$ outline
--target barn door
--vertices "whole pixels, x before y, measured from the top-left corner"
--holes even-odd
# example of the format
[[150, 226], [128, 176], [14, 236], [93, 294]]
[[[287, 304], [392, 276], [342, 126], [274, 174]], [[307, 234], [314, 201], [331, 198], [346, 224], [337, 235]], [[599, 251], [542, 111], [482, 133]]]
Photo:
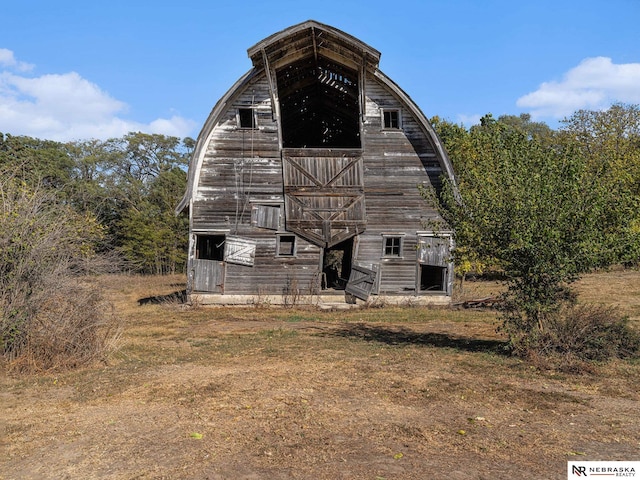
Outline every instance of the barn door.
[[357, 149], [332, 150], [324, 149], [284, 149], [283, 154], [283, 176], [285, 200], [286, 229], [295, 233], [321, 247], [331, 247], [364, 231], [366, 227], [366, 219], [364, 199], [363, 167], [361, 151]]
[[353, 238], [351, 238], [332, 247], [328, 247], [324, 249], [322, 267], [323, 278], [325, 282], [324, 287], [339, 290], [344, 290], [348, 281], [351, 272], [354, 249], [354, 243]]
[[256, 247], [256, 243], [254, 240], [238, 237], [227, 236], [226, 238], [224, 252], [224, 261], [228, 263], [233, 263], [241, 265], [250, 266], [254, 265]]
[[442, 236], [442, 237], [422, 235], [418, 237], [418, 263], [425, 264], [441, 267], [447, 267], [450, 262], [450, 245], [451, 241], [449, 236]]
[[223, 293], [225, 273], [224, 252], [224, 248], [226, 237], [225, 233], [217, 232], [205, 233], [191, 234], [189, 255], [191, 259], [190, 276], [191, 289], [195, 292]]
[[224, 262], [220, 261], [203, 259], [195, 259], [193, 262], [193, 290], [196, 292], [223, 293], [225, 266]]
[[366, 301], [372, 292], [376, 283], [378, 272], [372, 269], [357, 265], [352, 265], [350, 277], [346, 287], [345, 292], [354, 296], [362, 300]]

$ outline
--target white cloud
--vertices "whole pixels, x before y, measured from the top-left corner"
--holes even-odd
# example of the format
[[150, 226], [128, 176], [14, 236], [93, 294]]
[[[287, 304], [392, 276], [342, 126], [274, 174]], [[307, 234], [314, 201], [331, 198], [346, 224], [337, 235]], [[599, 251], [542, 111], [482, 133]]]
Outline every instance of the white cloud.
[[13, 73], [12, 69], [25, 72], [25, 64], [16, 60], [10, 50], [0, 48], [0, 132], [61, 141], [78, 140], [94, 138], [103, 139], [122, 136], [131, 131], [140, 131], [148, 133], [157, 133], [182, 137], [191, 135], [196, 123], [176, 115], [168, 119], [160, 118], [147, 124], [126, 119], [127, 104], [112, 97], [97, 85], [85, 79], [75, 72], [29, 76], [23, 73]]
[[34, 65], [23, 62], [19, 62], [15, 59], [14, 54], [11, 50], [0, 48], [0, 67], [11, 68], [23, 72], [29, 71], [33, 69]]
[[482, 117], [482, 115], [478, 114], [458, 114], [457, 117], [458, 121], [464, 125], [466, 127], [471, 127], [471, 126], [479, 124]]
[[149, 125], [153, 132], [155, 133], [172, 136], [182, 137], [187, 136], [187, 133], [192, 131], [195, 126], [195, 122], [175, 115], [168, 119], [159, 119], [152, 121]]
[[606, 57], [586, 58], [577, 66], [565, 73], [561, 81], [552, 81], [543, 83], [537, 90], [521, 97], [516, 102], [519, 107], [529, 109], [533, 118], [545, 117], [560, 118], [570, 115], [578, 109], [588, 109], [597, 110], [607, 108], [613, 103], [617, 102], [628, 103], [640, 103], [640, 63], [614, 64], [610, 58]]

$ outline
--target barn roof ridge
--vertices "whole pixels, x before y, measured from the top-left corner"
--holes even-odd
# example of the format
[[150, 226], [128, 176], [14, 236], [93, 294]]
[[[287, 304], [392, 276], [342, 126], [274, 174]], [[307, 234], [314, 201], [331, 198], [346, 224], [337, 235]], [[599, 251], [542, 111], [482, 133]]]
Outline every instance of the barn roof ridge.
[[300, 37], [309, 37], [316, 54], [319, 47], [318, 43], [326, 37], [332, 39], [330, 48], [341, 54], [345, 47], [352, 52], [354, 56], [366, 59], [366, 63], [373, 69], [377, 68], [381, 55], [379, 51], [357, 38], [335, 27], [312, 20], [308, 20], [284, 29], [269, 36], [254, 45], [247, 50], [248, 55], [256, 67], [263, 66], [264, 54], [272, 58], [279, 58], [286, 57], [291, 51], [290, 46]]

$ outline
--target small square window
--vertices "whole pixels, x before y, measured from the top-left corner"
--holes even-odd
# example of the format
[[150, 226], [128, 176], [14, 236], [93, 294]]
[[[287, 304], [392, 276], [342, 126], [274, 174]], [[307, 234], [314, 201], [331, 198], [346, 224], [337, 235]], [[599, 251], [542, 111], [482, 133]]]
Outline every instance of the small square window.
[[295, 235], [285, 234], [277, 234], [277, 250], [276, 255], [282, 257], [290, 257], [295, 256], [296, 250], [296, 239]]
[[402, 236], [384, 236], [383, 253], [383, 257], [402, 257]]
[[400, 114], [398, 110], [383, 110], [383, 125], [385, 129], [400, 129]]
[[240, 108], [238, 111], [239, 122], [240, 128], [256, 128], [256, 122], [254, 109], [250, 108]]
[[196, 259], [211, 260], [222, 261], [224, 258], [224, 247], [226, 239], [224, 235], [198, 235], [196, 242]]

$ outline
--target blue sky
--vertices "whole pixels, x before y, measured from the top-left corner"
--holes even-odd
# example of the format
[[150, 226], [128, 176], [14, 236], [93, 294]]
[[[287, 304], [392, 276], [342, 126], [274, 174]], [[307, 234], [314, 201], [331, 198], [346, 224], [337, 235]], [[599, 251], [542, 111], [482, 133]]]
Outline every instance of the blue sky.
[[121, 136], [133, 130], [195, 138], [216, 101], [252, 66], [246, 50], [269, 35], [310, 18], [350, 33], [382, 53], [380, 68], [410, 95], [428, 117], [436, 115], [469, 126], [487, 112], [495, 115], [528, 113], [554, 127], [577, 108], [602, 109], [615, 102], [640, 104], [640, 0], [520, 0], [413, 0], [392, 2], [339, 0], [205, 1], [184, 0], [180, 2], [117, 0], [108, 2], [24, 0], [5, 2], [0, 11], [0, 132], [66, 141]]

